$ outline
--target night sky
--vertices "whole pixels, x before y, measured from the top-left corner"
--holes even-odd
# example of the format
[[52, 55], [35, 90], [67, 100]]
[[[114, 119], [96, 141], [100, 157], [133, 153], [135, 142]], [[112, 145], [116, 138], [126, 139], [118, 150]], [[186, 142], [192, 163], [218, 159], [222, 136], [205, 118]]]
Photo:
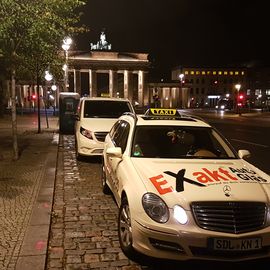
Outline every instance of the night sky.
[[79, 50], [90, 50], [90, 43], [96, 43], [99, 39], [100, 33], [104, 28], [107, 41], [112, 44], [112, 51], [127, 52], [142, 52], [149, 53], [149, 59], [153, 64], [155, 77], [163, 78], [170, 77], [171, 68], [181, 65], [186, 66], [237, 66], [245, 64], [260, 63], [269, 66], [270, 54], [270, 46], [268, 42], [270, 30], [268, 1], [226, 0], [222, 1], [218, 0], [88, 0], [84, 10], [82, 22], [90, 28], [90, 32], [75, 38], [75, 48]]

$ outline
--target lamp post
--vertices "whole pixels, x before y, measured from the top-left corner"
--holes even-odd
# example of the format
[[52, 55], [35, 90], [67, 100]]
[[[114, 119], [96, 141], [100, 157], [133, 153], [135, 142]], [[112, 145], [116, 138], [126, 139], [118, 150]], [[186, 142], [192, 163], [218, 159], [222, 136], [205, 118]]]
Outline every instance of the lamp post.
[[72, 39], [69, 37], [65, 37], [63, 41], [62, 48], [65, 52], [65, 63], [63, 67], [64, 73], [64, 92], [68, 92], [68, 50], [69, 50], [72, 43]]
[[179, 93], [180, 91], [179, 96], [179, 98], [181, 94], [181, 102], [180, 106], [182, 109], [183, 102], [183, 98], [182, 87], [184, 75], [182, 72], [180, 75], [179, 73], [180, 85], [180, 89]]
[[51, 89], [53, 93], [54, 102], [53, 109], [53, 116], [57, 115], [55, 114], [55, 110], [57, 105], [56, 103], [57, 99], [57, 93], [56, 89], [57, 91], [57, 86], [55, 84], [54, 82], [53, 85], [52, 84]]
[[235, 87], [237, 90], [237, 94], [236, 101], [237, 111], [240, 116], [241, 114], [239, 103], [239, 93], [241, 86], [241, 84], [236, 84]]
[[[47, 113], [47, 106], [48, 100], [47, 95], [48, 97], [47, 83], [51, 81], [53, 78], [52, 73], [51, 75], [49, 71], [45, 71], [46, 88], [47, 93], [46, 94], [46, 98], [44, 103], [45, 109], [45, 113], [47, 128], [49, 128], [48, 118]], [[44, 94], [43, 96], [43, 101], [44, 99]]]

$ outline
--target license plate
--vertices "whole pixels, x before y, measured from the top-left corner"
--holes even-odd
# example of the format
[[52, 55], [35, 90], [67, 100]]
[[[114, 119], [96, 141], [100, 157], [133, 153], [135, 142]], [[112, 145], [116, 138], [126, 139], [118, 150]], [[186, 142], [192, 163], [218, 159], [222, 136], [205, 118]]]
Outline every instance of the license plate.
[[239, 239], [219, 238], [214, 238], [212, 239], [211, 240], [211, 245], [214, 250], [233, 251], [238, 251], [253, 250], [257, 250], [262, 248], [261, 238], [249, 238]]

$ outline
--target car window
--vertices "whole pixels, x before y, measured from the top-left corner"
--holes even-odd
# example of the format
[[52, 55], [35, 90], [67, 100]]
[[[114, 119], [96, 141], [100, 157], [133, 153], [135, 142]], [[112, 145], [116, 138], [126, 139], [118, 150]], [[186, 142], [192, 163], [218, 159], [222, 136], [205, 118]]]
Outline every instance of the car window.
[[134, 137], [132, 149], [132, 157], [146, 157], [169, 158], [208, 158], [221, 159], [236, 158], [236, 155], [231, 146], [224, 141], [214, 129], [206, 127], [190, 127], [168, 126], [137, 126]]
[[129, 133], [130, 127], [129, 123], [125, 121], [119, 121], [119, 122], [112, 137], [112, 139], [116, 147], [121, 147], [123, 153], [125, 151], [128, 137]]
[[131, 112], [132, 110], [129, 103], [124, 101], [119, 101], [99, 100], [85, 100], [84, 109], [84, 117], [87, 118], [118, 118], [125, 112]]

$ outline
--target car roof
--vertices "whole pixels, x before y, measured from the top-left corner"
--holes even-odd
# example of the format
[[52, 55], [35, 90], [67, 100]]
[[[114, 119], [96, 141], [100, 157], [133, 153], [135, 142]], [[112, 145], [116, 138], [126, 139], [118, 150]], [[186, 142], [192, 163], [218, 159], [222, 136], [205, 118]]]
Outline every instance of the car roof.
[[[209, 124], [201, 118], [197, 116], [185, 114], [182, 114], [178, 109], [177, 115], [150, 115], [146, 113], [137, 115], [130, 113], [126, 113], [120, 118], [130, 121], [131, 117], [135, 120], [136, 124], [136, 126], [154, 126], [169, 125], [184, 126], [205, 127], [211, 127], [211, 125]], [[169, 109], [164, 109], [167, 110]]]

